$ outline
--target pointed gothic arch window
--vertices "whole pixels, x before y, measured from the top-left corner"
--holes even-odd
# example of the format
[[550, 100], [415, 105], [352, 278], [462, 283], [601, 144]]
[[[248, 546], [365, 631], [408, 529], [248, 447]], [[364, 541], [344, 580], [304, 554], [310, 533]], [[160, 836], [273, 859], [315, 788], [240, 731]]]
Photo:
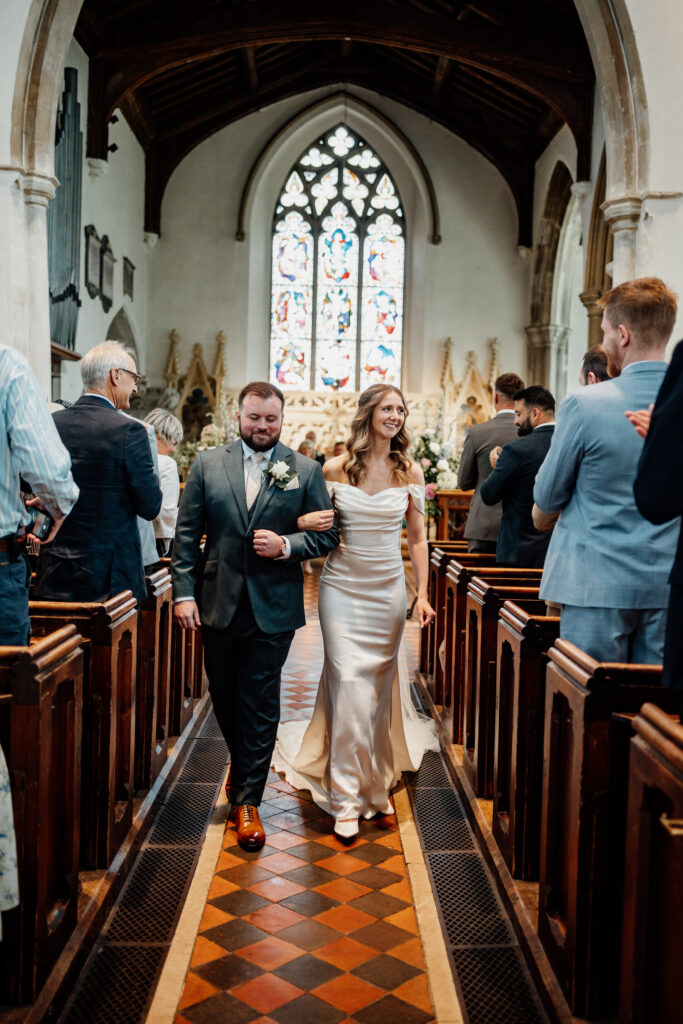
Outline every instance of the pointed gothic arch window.
[[379, 157], [362, 138], [342, 123], [311, 145], [292, 168], [279, 195], [273, 221], [271, 291], [270, 379], [285, 390], [359, 391], [376, 382], [400, 384], [401, 376], [405, 259], [405, 229], [402, 205], [392, 176]]

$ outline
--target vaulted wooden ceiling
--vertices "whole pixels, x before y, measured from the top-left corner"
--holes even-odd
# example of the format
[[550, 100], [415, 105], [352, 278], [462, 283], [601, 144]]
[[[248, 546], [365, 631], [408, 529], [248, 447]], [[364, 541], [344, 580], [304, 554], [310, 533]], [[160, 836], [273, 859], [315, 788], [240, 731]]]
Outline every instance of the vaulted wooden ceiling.
[[229, 123], [281, 99], [331, 84], [363, 86], [408, 106], [456, 133], [492, 161], [509, 183], [518, 207], [520, 244], [530, 244], [534, 162], [564, 122], [574, 133], [579, 153], [579, 178], [589, 177], [594, 72], [573, 0], [346, 0], [342, 3], [276, 0], [85, 0], [75, 34], [91, 60], [87, 151], [90, 157], [108, 158], [108, 122], [115, 109], [120, 107], [147, 153], [145, 230], [160, 232], [162, 194], [173, 170], [195, 145]]

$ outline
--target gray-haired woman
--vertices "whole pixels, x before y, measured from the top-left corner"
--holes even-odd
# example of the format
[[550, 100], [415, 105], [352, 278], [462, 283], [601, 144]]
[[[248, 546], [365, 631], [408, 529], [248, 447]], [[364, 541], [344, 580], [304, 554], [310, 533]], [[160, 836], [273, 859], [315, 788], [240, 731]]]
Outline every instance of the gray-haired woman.
[[175, 533], [180, 488], [177, 464], [171, 455], [183, 438], [183, 427], [180, 421], [166, 409], [156, 408], [145, 417], [145, 422], [152, 426], [156, 435], [160, 481], [163, 498], [161, 510], [153, 523], [159, 556], [163, 557], [168, 553], [170, 545]]

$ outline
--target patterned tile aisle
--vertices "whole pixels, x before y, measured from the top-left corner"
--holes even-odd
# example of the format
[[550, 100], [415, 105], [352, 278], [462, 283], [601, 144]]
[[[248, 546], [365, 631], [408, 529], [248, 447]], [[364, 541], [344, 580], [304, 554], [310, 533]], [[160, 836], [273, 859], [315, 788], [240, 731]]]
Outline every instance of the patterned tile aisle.
[[[307, 792], [297, 792], [272, 772], [261, 809], [267, 833], [266, 846], [256, 854], [240, 850], [233, 829], [227, 829], [185, 982], [175, 1024], [241, 1024], [247, 1022], [286, 1024], [334, 1024], [353, 1021], [362, 1024], [425, 1024], [434, 1018], [399, 834], [393, 817], [362, 824], [360, 838], [345, 848], [331, 834], [331, 819], [312, 803]], [[318, 572], [305, 578], [308, 625], [297, 633], [283, 676], [282, 718], [290, 719], [310, 717], [322, 661], [321, 642], [316, 610]], [[417, 625], [407, 623], [408, 654], [412, 669], [417, 655]]]

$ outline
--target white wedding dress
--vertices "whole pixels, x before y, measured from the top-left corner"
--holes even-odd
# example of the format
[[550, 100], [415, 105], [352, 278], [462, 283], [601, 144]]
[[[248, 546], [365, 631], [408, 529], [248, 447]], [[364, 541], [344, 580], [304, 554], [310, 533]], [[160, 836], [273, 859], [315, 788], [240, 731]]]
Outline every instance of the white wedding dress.
[[426, 749], [439, 750], [434, 722], [417, 713], [411, 700], [406, 658], [401, 643], [406, 614], [406, 591], [400, 544], [401, 527], [410, 499], [424, 515], [424, 487], [409, 485], [389, 488], [372, 495], [348, 484], [330, 482], [341, 533], [341, 544], [327, 556], [320, 583], [319, 614], [324, 643], [324, 663], [311, 722], [284, 722], [279, 729], [272, 765], [296, 788], [309, 790], [315, 802], [338, 821], [364, 817], [391, 810], [388, 795], [404, 771], [417, 770]]

